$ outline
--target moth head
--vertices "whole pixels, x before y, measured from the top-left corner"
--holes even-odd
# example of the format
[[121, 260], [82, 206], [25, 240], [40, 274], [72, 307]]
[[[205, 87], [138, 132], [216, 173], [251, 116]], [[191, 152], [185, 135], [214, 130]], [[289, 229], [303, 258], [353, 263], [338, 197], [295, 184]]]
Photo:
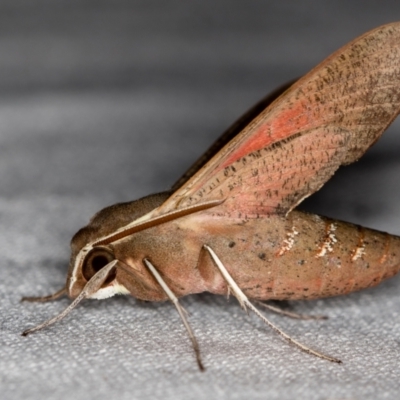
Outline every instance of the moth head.
[[[88, 282], [94, 275], [108, 264], [115, 260], [115, 257], [113, 253], [109, 248], [103, 247], [95, 247], [89, 251], [84, 259], [81, 267], [81, 271], [83, 278]], [[115, 278], [115, 271], [108, 276], [104, 284], [104, 287]]]
[[[97, 247], [85, 246], [76, 256], [72, 255], [67, 280], [67, 287], [68, 295], [72, 298], [76, 298], [88, 282], [92, 279], [94, 275], [116, 259], [112, 249], [104, 246], [95, 246]], [[91, 297], [100, 299], [110, 297], [119, 293], [129, 293], [117, 282], [117, 273], [114, 268], [108, 275], [100, 289], [93, 295]]]
[[[116, 259], [113, 243], [101, 244], [97, 244], [107, 237], [151, 211], [163, 202], [168, 196], [168, 192], [152, 195], [141, 199], [130, 202], [117, 204], [103, 209], [93, 216], [88, 225], [79, 230], [74, 236], [71, 241], [71, 255], [66, 286], [68, 295], [72, 298], [76, 298], [80, 294], [84, 287], [95, 274]], [[129, 292], [118, 279], [119, 275], [118, 270], [113, 269], [107, 277], [102, 286], [92, 297], [100, 299], [109, 297], [118, 294], [128, 294]]]

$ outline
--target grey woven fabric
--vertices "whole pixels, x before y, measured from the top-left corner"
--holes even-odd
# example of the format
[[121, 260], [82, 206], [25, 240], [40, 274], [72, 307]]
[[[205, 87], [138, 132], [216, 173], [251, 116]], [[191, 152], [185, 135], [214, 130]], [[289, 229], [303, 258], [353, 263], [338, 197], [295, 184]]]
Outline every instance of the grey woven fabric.
[[[306, 72], [327, 55], [360, 34], [376, 26], [400, 18], [399, 1], [362, 2], [334, 1], [271, 2], [193, 1], [90, 1], [0, 1], [0, 229], [1, 269], [0, 399], [13, 399], [213, 399], [396, 399], [399, 393], [400, 277], [396, 277], [373, 289], [337, 298], [289, 304], [300, 313], [329, 315], [327, 321], [298, 321], [270, 314], [270, 318], [299, 341], [343, 360], [342, 366], [319, 360], [289, 345], [253, 316], [242, 311], [235, 300], [203, 294], [182, 299], [202, 350], [206, 373], [198, 372], [189, 340], [172, 304], [141, 303], [128, 296], [101, 301], [87, 301], [61, 323], [24, 339], [19, 333], [60, 312], [70, 301], [66, 299], [46, 304], [20, 304], [23, 295], [45, 295], [63, 286], [69, 257], [68, 240], [98, 209], [116, 202], [125, 201], [168, 188], [200, 153], [242, 112], [276, 86]], [[396, 121], [384, 138], [358, 164], [342, 169], [326, 187], [305, 204], [306, 209], [400, 235], [400, 205], [399, 174], [400, 124]]]

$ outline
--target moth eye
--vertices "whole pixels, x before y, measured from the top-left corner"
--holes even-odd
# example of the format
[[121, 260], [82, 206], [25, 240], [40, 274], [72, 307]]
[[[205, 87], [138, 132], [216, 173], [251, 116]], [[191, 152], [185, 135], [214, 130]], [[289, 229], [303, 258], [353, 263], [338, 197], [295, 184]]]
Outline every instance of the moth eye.
[[94, 257], [93, 258], [91, 261], [93, 270], [94, 269], [97, 272], [101, 269], [108, 264], [108, 258], [103, 255], [98, 255]]
[[[88, 281], [99, 271], [112, 261], [115, 259], [114, 255], [106, 249], [95, 249], [87, 256], [83, 266], [82, 271], [84, 278]], [[111, 282], [115, 277], [115, 273], [109, 276], [103, 286]]]

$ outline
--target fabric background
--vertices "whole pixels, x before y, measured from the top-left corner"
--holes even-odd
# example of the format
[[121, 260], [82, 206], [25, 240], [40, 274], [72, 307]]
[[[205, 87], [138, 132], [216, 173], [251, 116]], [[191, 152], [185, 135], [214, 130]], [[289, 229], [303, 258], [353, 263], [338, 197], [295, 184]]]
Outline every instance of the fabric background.
[[[69, 239], [99, 208], [168, 188], [234, 119], [275, 87], [308, 71], [326, 56], [355, 37], [379, 25], [400, 19], [400, 2], [394, 1], [241, 1], [142, 1], [0, 0], [0, 232], [1, 270], [0, 399], [9, 399], [211, 399], [398, 399], [399, 388], [400, 312], [400, 276], [371, 289], [341, 297], [287, 305], [301, 313], [329, 315], [326, 321], [298, 321], [270, 314], [270, 318], [299, 341], [343, 360], [340, 366], [312, 357], [287, 344], [252, 315], [243, 312], [236, 301], [204, 294], [183, 298], [207, 368], [203, 374], [198, 371], [189, 341], [172, 304], [141, 303], [130, 297], [118, 297], [102, 301], [86, 301], [60, 324], [26, 338], [19, 333], [60, 312], [70, 301], [65, 298], [55, 303], [31, 304], [18, 302], [23, 295], [47, 295], [63, 286], [69, 257]], [[342, 169], [320, 192], [307, 201], [302, 208], [400, 235], [400, 122], [395, 122], [380, 142], [358, 163]]]

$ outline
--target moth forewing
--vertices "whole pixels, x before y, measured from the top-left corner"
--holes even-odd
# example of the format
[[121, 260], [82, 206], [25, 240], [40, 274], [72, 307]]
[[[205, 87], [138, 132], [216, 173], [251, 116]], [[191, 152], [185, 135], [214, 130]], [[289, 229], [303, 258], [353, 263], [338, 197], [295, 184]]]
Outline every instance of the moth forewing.
[[182, 206], [193, 205], [208, 198], [226, 197], [224, 213], [253, 218], [277, 213], [285, 214], [303, 199], [317, 190], [331, 177], [340, 165], [348, 164], [358, 159], [379, 137], [398, 114], [400, 107], [400, 23], [393, 23], [375, 29], [354, 40], [337, 51], [300, 79], [263, 111], [181, 187], [160, 207], [160, 212], [175, 209], [177, 202]]

